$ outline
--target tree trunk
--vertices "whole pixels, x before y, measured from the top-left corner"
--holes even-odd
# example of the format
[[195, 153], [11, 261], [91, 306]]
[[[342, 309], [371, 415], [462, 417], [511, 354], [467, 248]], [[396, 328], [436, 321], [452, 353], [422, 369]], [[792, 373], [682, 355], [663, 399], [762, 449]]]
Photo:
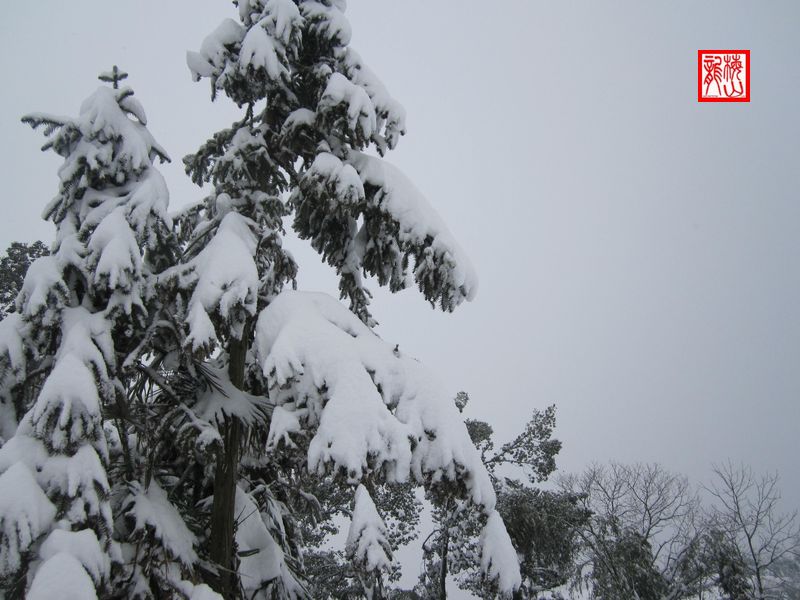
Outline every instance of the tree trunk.
[[448, 560], [447, 555], [449, 542], [447, 533], [445, 532], [443, 536], [442, 550], [441, 563], [440, 578], [439, 600], [446, 600], [447, 596], [446, 587], [446, 583], [448, 568]]
[[[210, 535], [209, 540], [211, 560], [218, 566], [219, 573], [212, 581], [212, 587], [227, 600], [235, 599], [239, 588], [237, 575], [234, 537], [235, 531], [235, 502], [240, 448], [242, 440], [242, 427], [238, 418], [226, 417], [223, 435], [223, 446], [217, 453]], [[231, 383], [238, 389], [243, 389], [249, 334], [249, 326], [245, 325], [241, 340], [231, 340], [229, 347], [229, 362], [228, 373]]]
[[448, 571], [449, 528], [450, 522], [453, 516], [450, 512], [452, 504], [452, 500], [448, 497], [445, 504], [445, 514], [446, 516], [442, 532], [442, 539], [440, 551], [441, 563], [439, 582], [439, 600], [446, 600], [447, 596], [446, 586], [446, 582]]

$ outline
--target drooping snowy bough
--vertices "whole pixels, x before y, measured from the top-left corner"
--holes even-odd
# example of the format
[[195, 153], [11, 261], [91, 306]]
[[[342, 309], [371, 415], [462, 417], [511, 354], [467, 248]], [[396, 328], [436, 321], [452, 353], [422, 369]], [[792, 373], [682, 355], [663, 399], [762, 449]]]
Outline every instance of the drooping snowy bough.
[[[500, 591], [507, 593], [516, 588], [520, 581], [516, 553], [495, 507], [495, 494], [490, 480], [457, 409], [434, 376], [416, 360], [404, 355], [380, 338], [337, 300], [324, 294], [287, 291], [280, 294], [260, 314], [256, 329], [256, 350], [269, 384], [270, 396], [280, 409], [281, 419], [272, 421], [268, 438], [291, 444], [291, 436], [309, 434], [308, 467], [311, 472], [337, 471], [353, 485], [368, 476], [402, 483], [410, 478], [422, 484], [463, 486], [462, 494], [485, 512], [486, 524], [483, 531], [481, 564], [489, 579], [496, 579]], [[375, 571], [388, 566], [388, 559], [381, 559], [380, 528], [382, 524], [364, 485], [357, 488], [353, 520], [353, 529], [373, 528], [371, 543], [376, 547], [359, 553], [361, 566]]]

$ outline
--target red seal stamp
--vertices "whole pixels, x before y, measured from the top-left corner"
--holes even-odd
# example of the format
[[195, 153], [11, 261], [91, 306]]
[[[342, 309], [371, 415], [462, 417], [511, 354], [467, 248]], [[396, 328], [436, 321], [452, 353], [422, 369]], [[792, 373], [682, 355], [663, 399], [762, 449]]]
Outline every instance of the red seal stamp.
[[750, 102], [750, 50], [698, 50], [698, 102]]

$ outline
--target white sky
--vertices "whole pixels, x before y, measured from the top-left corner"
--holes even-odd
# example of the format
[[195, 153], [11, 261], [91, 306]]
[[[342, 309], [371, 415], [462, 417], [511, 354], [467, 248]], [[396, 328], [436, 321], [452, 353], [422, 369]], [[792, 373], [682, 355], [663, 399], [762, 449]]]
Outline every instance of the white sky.
[[[657, 461], [698, 481], [708, 478], [710, 463], [729, 458], [781, 473], [787, 506], [800, 506], [800, 473], [797, 467], [800, 384], [800, 208], [798, 201], [800, 2], [588, 1], [581, 2], [350, 0], [353, 45], [408, 111], [409, 132], [389, 159], [402, 168], [435, 205], [474, 260], [482, 282], [477, 299], [450, 316], [430, 309], [417, 292], [377, 293], [373, 305], [382, 335], [437, 370], [454, 393], [462, 388], [472, 395], [471, 416], [491, 421], [501, 442], [517, 432], [534, 406], [558, 405], [561, 470], [578, 470], [592, 460]], [[234, 11], [224, 0], [53, 1], [5, 3], [0, 21], [0, 64], [5, 82], [0, 104], [0, 160], [5, 192], [0, 229], [1, 248], [13, 240], [51, 239], [51, 228], [37, 216], [56, 190], [58, 158], [38, 153], [43, 138], [18, 122], [22, 114], [33, 111], [73, 114], [96, 85], [96, 73], [119, 63], [148, 113], [150, 129], [174, 160], [165, 169], [174, 207], [201, 197], [183, 173], [180, 159], [239, 113], [227, 99], [210, 104], [207, 82], [192, 84], [184, 60], [185, 49], [198, 49], [203, 37]], [[748, 104], [699, 104], [696, 100], [696, 50], [728, 47], [752, 50], [752, 102]], [[335, 281], [301, 243], [291, 242], [302, 268], [301, 287], [335, 292]]]

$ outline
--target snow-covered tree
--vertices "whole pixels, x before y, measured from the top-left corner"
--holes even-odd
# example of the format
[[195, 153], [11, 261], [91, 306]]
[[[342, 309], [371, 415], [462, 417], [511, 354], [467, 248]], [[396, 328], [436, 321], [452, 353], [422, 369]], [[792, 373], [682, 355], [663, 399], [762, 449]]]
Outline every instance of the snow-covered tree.
[[30, 267], [16, 301], [16, 311], [0, 324], [0, 374], [2, 434], [14, 433], [0, 449], [0, 580], [6, 588], [29, 598], [90, 598], [111, 593], [111, 564], [122, 561], [117, 544], [112, 539], [113, 523], [108, 472], [110, 457], [103, 417], [108, 408], [124, 402], [126, 374], [145, 337], [150, 274], [158, 245], [169, 237], [172, 224], [166, 213], [168, 198], [165, 183], [152, 161], [168, 157], [147, 130], [145, 113], [129, 88], [118, 88], [125, 75], [116, 69], [100, 78], [110, 79], [114, 87], [102, 86], [84, 101], [76, 118], [31, 114], [22, 119], [34, 128], [42, 127], [49, 139], [43, 148], [63, 156], [58, 193], [42, 214], [57, 227], [51, 254], [37, 259]]
[[[195, 402], [188, 403], [190, 428], [214, 453], [204, 472], [213, 471], [209, 556], [220, 567], [214, 586], [228, 598], [243, 584], [235, 545], [237, 489], [250, 493], [254, 486], [272, 495], [272, 509], [258, 502], [263, 521], [275, 524], [271, 532], [287, 531], [275, 545], [289, 567], [292, 557], [290, 496], [303, 471], [332, 475], [351, 487], [370, 480], [411, 481], [447, 488], [476, 505], [486, 532], [482, 560], [486, 572], [508, 593], [520, 582], [515, 556], [494, 508], [495, 492], [456, 410], [435, 380], [418, 363], [376, 337], [365, 275], [396, 292], [415, 282], [425, 298], [448, 312], [475, 294], [478, 282], [468, 259], [432, 207], [401, 172], [382, 158], [405, 132], [405, 112], [349, 44], [350, 32], [342, 0], [239, 0], [238, 20], [226, 19], [187, 60], [195, 79], [210, 79], [213, 99], [221, 92], [242, 108], [242, 118], [214, 136], [185, 161], [187, 172], [197, 184], [211, 183], [210, 195], [180, 216], [181, 262], [160, 276], [159, 288], [172, 291], [183, 365], [212, 364], [222, 388], [234, 390], [203, 418]], [[307, 240], [338, 273], [341, 298], [349, 301], [350, 310], [328, 296], [283, 289], [294, 279], [298, 267], [283, 245], [284, 219], [288, 217], [299, 237]], [[267, 405], [257, 409], [257, 398], [267, 398]], [[283, 590], [300, 590], [292, 583]]]

